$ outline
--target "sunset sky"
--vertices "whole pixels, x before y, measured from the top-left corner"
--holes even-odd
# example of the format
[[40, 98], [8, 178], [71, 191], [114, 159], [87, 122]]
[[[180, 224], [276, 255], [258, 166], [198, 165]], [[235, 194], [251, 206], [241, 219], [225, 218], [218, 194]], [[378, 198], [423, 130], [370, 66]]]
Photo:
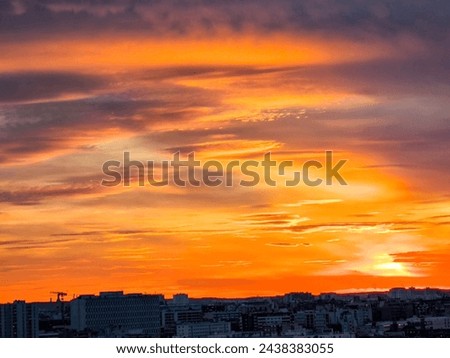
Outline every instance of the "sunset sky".
[[[195, 297], [206, 296], [236, 297], [279, 294], [294, 291], [312, 292], [378, 290], [399, 286], [450, 288], [450, 150], [450, 1], [387, 0], [223, 1], [214, 0], [56, 1], [11, 0], [0, 2], [0, 303], [16, 299], [49, 300], [51, 291], [66, 291], [70, 296], [109, 290], [171, 294], [183, 292]], [[333, 150], [335, 160], [348, 159], [342, 172], [349, 185], [296, 186], [214, 187], [139, 187], [136, 180], [129, 186], [101, 187], [103, 162], [122, 159], [126, 150], [134, 160], [169, 160], [174, 152], [193, 153], [201, 160], [261, 160], [268, 151], [277, 161], [291, 160], [299, 164], [307, 160], [323, 160], [325, 150]]]

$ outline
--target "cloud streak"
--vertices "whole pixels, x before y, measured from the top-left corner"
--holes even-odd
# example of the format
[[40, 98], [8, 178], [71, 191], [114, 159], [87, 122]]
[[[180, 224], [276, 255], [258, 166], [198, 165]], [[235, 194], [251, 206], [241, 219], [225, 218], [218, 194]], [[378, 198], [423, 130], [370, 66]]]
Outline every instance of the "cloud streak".
[[85, 96], [97, 89], [105, 87], [107, 82], [106, 78], [78, 73], [50, 72], [19, 72], [17, 73], [0, 73], [0, 103], [9, 103], [22, 102], [51, 99], [67, 95], [81, 95]]
[[0, 203], [7, 203], [17, 205], [37, 205], [45, 200], [71, 196], [92, 194], [98, 192], [101, 188], [95, 184], [87, 186], [67, 185], [52, 185], [42, 187], [26, 188], [17, 189], [12, 191], [0, 191]]

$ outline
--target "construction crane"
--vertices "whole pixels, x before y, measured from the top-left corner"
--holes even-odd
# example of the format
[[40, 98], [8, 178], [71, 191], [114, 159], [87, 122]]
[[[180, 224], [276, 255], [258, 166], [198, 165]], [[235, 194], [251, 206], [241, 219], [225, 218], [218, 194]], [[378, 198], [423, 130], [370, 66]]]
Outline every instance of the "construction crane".
[[53, 291], [49, 293], [54, 294], [58, 295], [57, 296], [57, 301], [55, 302], [60, 302], [64, 301], [64, 297], [68, 295], [66, 294], [68, 293], [64, 292]]
[[68, 295], [67, 294], [66, 292], [56, 291], [52, 291], [51, 294], [56, 294], [57, 296], [57, 301], [55, 302], [59, 303], [60, 308], [61, 312], [60, 311], [61, 317], [61, 322], [64, 329], [66, 324], [65, 319], [64, 301], [64, 297]]

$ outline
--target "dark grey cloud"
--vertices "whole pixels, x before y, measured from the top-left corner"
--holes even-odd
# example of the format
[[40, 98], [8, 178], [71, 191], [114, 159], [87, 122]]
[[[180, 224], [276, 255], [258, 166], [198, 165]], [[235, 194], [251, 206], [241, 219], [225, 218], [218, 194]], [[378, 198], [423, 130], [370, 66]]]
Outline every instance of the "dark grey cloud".
[[[385, 100], [395, 98], [403, 98], [413, 96], [433, 96], [447, 99], [450, 94], [450, 65], [446, 51], [437, 50], [432, 52], [416, 54], [400, 58], [382, 58], [370, 60], [335, 64], [264, 68], [252, 67], [238, 67], [231, 71], [219, 68], [206, 70], [201, 68], [190, 68], [188, 72], [198, 76], [219, 76], [228, 77], [234, 81], [234, 86], [241, 89], [270, 88], [274, 87], [284, 90], [296, 91], [300, 94], [315, 94], [330, 90], [337, 92], [353, 93], [357, 95], [367, 95], [381, 97]], [[180, 68], [178, 73], [183, 73]], [[257, 76], [261, 74], [266, 76]]]
[[450, 93], [450, 65], [443, 53], [435, 52], [428, 54], [424, 54], [401, 59], [385, 59], [336, 65], [304, 67], [284, 74], [285, 84], [292, 86], [305, 87], [315, 81], [316, 85], [331, 86], [336, 90], [350, 91], [356, 94], [371, 95], [382, 97], [402, 97], [414, 95], [433, 95], [441, 97], [448, 97]]
[[13, 6], [11, 2], [9, 1], [0, 1], [0, 14], [2, 14], [3, 15], [12, 13], [13, 9]]
[[445, 38], [445, 34], [441, 32], [445, 29], [449, 30], [450, 4], [444, 0], [433, 0], [426, 3], [420, 0], [400, 0], [396, 1], [386, 0], [368, 0], [364, 1], [352, 0], [332, 0], [318, 1], [311, 0], [307, 1], [290, 1], [292, 10], [290, 21], [299, 27], [326, 31], [331, 33], [335, 31], [349, 34], [354, 31], [353, 36], [357, 37], [372, 33], [385, 37], [394, 34], [413, 33], [430, 39]]
[[84, 135], [97, 131], [105, 130], [109, 128], [138, 129], [140, 125], [135, 121], [129, 119], [141, 109], [150, 106], [152, 102], [136, 101], [128, 101], [118, 98], [99, 98], [68, 101], [39, 103], [6, 107], [1, 112], [5, 118], [0, 135], [0, 162], [12, 162], [28, 155], [48, 152], [64, 148], [66, 144], [77, 138], [82, 139]]
[[4, 34], [28, 34], [32, 36], [51, 36], [63, 33], [67, 35], [93, 34], [98, 32], [137, 33], [159, 36], [163, 35], [174, 36], [198, 35], [213, 36], [225, 28], [236, 33], [255, 31], [262, 33], [283, 32], [302, 33], [306, 32], [321, 33], [363, 39], [369, 36], [385, 37], [402, 34], [410, 34], [433, 41], [447, 39], [450, 28], [450, 3], [445, 0], [399, 0], [395, 1], [387, 0], [306, 0], [302, 1], [290, 0], [250, 0], [244, 1], [232, 0], [228, 1], [208, 0], [172, 0], [86, 1], [70, 0], [60, 1], [38, 0], [23, 0], [20, 8], [11, 1], [2, 1], [0, 31]]
[[293, 69], [290, 67], [278, 67], [274, 66], [268, 67], [242, 66], [227, 66], [213, 65], [209, 66], [195, 65], [186, 65], [182, 66], [164, 67], [156, 69], [142, 70], [131, 75], [142, 80], [149, 80], [153, 81], [158, 80], [171, 80], [183, 78], [229, 78], [245, 76], [246, 77], [288, 71]]
[[86, 75], [78, 73], [44, 72], [20, 72], [16, 73], [0, 73], [0, 103], [21, 102], [33, 100], [37, 100], [48, 99], [69, 94], [81, 94], [85, 95], [96, 89], [104, 87], [107, 82], [106, 78], [90, 75]]
[[[112, 130], [138, 133], [151, 130], [154, 125], [169, 122], [173, 123], [194, 121], [201, 110], [205, 108], [217, 106], [222, 98], [212, 91], [182, 86], [158, 83], [153, 84], [142, 81], [136, 87], [143, 86], [130, 91], [124, 91], [122, 86], [126, 87], [127, 83], [117, 87], [108, 87], [106, 92], [86, 98], [71, 100], [58, 100], [33, 103], [10, 104], [0, 107], [0, 163], [14, 162], [23, 157], [56, 151], [75, 145], [75, 149], [79, 150], [79, 142], [90, 136], [93, 142], [87, 144], [96, 145], [95, 135], [102, 136], [102, 132]], [[29, 89], [29, 96], [36, 95], [34, 89]]]

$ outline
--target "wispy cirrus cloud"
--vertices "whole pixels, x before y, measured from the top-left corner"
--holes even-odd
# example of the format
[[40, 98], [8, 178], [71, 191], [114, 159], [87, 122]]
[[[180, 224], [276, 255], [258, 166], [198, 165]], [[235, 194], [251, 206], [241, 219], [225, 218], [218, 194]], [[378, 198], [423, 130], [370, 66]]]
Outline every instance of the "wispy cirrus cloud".
[[15, 190], [7, 191], [0, 191], [0, 203], [6, 203], [16, 205], [37, 205], [49, 199], [56, 199], [64, 197], [93, 194], [102, 190], [98, 184], [93, 184], [85, 186], [70, 185], [62, 185], [50, 185], [38, 187], [19, 188], [15, 188]]
[[275, 242], [266, 244], [268, 246], [274, 247], [289, 248], [293, 248], [298, 247], [301, 245], [296, 243], [280, 242]]
[[297, 225], [302, 222], [311, 220], [307, 217], [301, 217], [300, 215], [287, 212], [267, 212], [263, 213], [249, 214], [243, 215], [239, 222], [242, 224], [252, 226], [257, 229], [266, 230], [272, 228], [278, 229], [283, 228], [288, 228]]
[[300, 207], [306, 205], [323, 205], [339, 203], [343, 201], [342, 199], [310, 199], [308, 200], [302, 200], [298, 202], [294, 203], [284, 204], [284, 206], [289, 207]]
[[321, 232], [336, 233], [342, 232], [355, 233], [360, 233], [369, 232], [381, 234], [385, 234], [394, 232], [413, 231], [421, 229], [422, 222], [400, 222], [353, 222], [331, 223], [327, 223], [307, 225], [298, 225], [290, 229], [293, 231], [299, 233], [308, 234]]

